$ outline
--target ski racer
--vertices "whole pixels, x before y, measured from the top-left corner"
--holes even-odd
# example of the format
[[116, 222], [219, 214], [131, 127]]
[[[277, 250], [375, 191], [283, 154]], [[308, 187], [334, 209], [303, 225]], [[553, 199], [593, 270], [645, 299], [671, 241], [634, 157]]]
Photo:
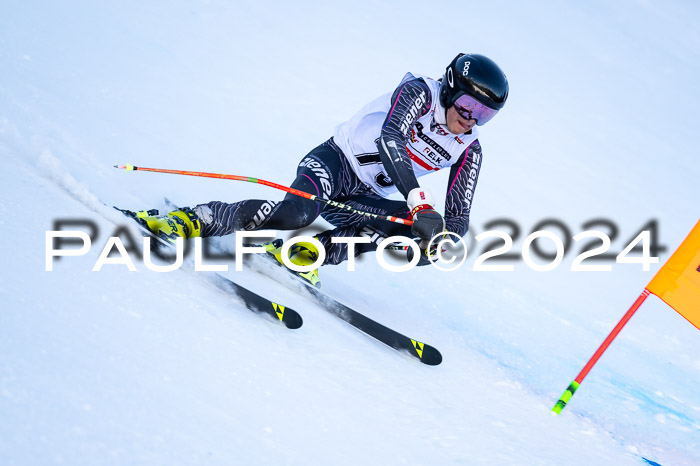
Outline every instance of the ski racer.
[[[334, 200], [365, 212], [413, 219], [413, 226], [387, 222], [289, 194], [282, 201], [250, 199], [232, 203], [214, 201], [174, 211], [162, 216], [141, 216], [150, 230], [166, 239], [219, 236], [227, 235], [239, 230], [257, 230], [261, 229], [296, 230], [310, 225], [319, 215], [336, 228], [315, 235], [327, 252], [324, 264], [341, 264], [348, 256], [348, 244], [330, 242], [333, 237], [370, 237], [371, 243], [355, 245], [355, 255], [375, 250], [382, 239], [393, 235], [411, 236], [427, 241], [445, 230], [464, 236], [468, 230], [470, 213], [482, 161], [482, 150], [478, 140], [478, 128], [492, 119], [505, 104], [509, 88], [506, 76], [496, 63], [483, 55], [459, 53], [450, 63], [440, 81], [408, 72], [395, 90], [368, 103], [347, 121], [337, 126], [332, 137], [308, 153], [298, 164], [296, 178], [290, 187], [327, 199]], [[446, 168], [451, 169], [446, 192], [444, 217], [434, 209], [435, 197], [419, 185], [418, 177]], [[290, 250], [291, 263], [308, 266], [316, 261], [318, 251], [312, 243], [297, 243]], [[320, 285], [318, 270], [297, 274], [313, 285]], [[266, 244], [267, 251], [280, 261], [281, 241]], [[427, 248], [422, 248], [419, 265], [429, 264]], [[387, 197], [398, 191], [406, 200], [392, 200]]]

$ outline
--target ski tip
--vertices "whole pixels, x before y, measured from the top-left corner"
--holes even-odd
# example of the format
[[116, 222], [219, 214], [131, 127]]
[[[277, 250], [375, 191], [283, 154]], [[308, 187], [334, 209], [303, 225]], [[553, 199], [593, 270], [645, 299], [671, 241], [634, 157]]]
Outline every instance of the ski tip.
[[301, 327], [303, 323], [303, 321], [300, 314], [294, 310], [285, 306], [278, 304], [274, 302], [271, 302], [274, 313], [272, 312], [270, 313], [275, 315], [288, 329], [297, 329]]
[[434, 366], [440, 365], [443, 359], [441, 353], [437, 349], [433, 347], [428, 345], [424, 345], [422, 353], [422, 357], [420, 359], [421, 362], [427, 365]]
[[292, 314], [288, 314], [284, 320], [283, 319], [283, 324], [289, 329], [293, 330], [302, 327], [303, 323], [302, 316], [297, 313]]
[[425, 364], [430, 365], [439, 365], [442, 361], [442, 356], [440, 352], [435, 348], [431, 346], [416, 340], [412, 339], [410, 340], [414, 350], [411, 354]]
[[114, 165], [114, 168], [121, 169], [123, 169], [127, 171], [132, 171], [136, 169], [136, 167], [130, 164], [127, 164], [123, 165]]

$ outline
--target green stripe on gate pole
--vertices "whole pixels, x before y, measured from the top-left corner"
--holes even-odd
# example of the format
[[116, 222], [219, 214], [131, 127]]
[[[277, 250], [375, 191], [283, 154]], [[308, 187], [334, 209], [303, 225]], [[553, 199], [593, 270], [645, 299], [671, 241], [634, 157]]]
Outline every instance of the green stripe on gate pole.
[[577, 390], [580, 384], [576, 381], [572, 381], [572, 382], [567, 388], [555, 405], [552, 410], [556, 415], [560, 414], [563, 409]]
[[607, 349], [611, 343], [617, 336], [648, 296], [651, 293], [645, 288], [644, 290], [599, 347], [570, 385], [569, 385], [564, 393], [554, 406], [552, 410], [557, 416], [561, 412], [578, 388], [592, 368]]

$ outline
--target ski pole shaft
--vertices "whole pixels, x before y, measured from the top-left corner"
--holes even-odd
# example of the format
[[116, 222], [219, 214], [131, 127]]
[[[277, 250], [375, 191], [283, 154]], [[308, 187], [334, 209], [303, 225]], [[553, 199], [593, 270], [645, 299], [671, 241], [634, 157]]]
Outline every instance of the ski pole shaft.
[[650, 293], [646, 288], [633, 304], [600, 346], [574, 380], [567, 388], [564, 393], [553, 407], [552, 411], [556, 414], [560, 414], [589, 372], [619, 333], [646, 299]]
[[330, 200], [324, 199], [314, 195], [289, 187], [268, 181], [256, 178], [237, 175], [232, 175], [202, 172], [153, 168], [141, 167], [128, 164], [124, 165], [116, 165], [113, 167], [130, 171], [145, 171], [172, 174], [222, 179], [249, 182], [259, 184], [277, 189], [295, 195], [358, 214], [405, 225], [413, 225], [412, 220], [391, 216], [386, 216], [359, 210], [345, 204]]

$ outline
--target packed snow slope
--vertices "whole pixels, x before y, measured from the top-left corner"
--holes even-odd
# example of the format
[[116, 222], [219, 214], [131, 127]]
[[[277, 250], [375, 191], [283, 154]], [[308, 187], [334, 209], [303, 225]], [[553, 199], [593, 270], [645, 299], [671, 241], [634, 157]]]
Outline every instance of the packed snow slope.
[[[536, 272], [518, 257], [525, 237], [543, 219], [556, 219], [577, 235], [594, 219], [606, 219], [619, 229], [609, 251], [617, 255], [646, 223], [656, 219], [661, 264], [697, 222], [700, 172], [693, 130], [698, 127], [699, 7], [691, 2], [380, 2], [228, 2], [216, 0], [132, 2], [0, 2], [0, 229], [3, 264], [0, 291], [0, 463], [10, 465], [48, 464], [570, 464], [700, 464], [700, 333], [659, 299], [650, 297], [587, 378], [561, 416], [549, 416], [553, 404], [661, 265], [615, 264], [606, 272], [571, 272], [571, 264], [583, 245], [575, 242], [561, 264], [550, 272]], [[460, 51], [480, 52], [494, 58], [508, 74], [512, 90], [506, 108], [482, 130], [484, 162], [472, 212], [472, 232], [482, 233], [494, 219], [511, 219], [521, 230], [512, 247], [517, 257], [492, 265], [514, 265], [511, 272], [475, 272], [473, 264], [485, 245], [470, 239], [470, 255], [462, 269], [448, 273], [425, 267], [406, 273], [385, 272], [371, 255], [358, 262], [355, 273], [342, 266], [323, 268], [324, 290], [372, 318], [440, 349], [445, 361], [438, 367], [426, 367], [369, 339], [287, 287], [251, 271], [227, 273], [231, 278], [302, 312], [305, 326], [295, 332], [248, 312], [237, 300], [189, 269], [157, 274], [136, 261], [137, 272], [112, 263], [92, 272], [104, 244], [123, 219], [108, 207], [163, 208], [163, 196], [181, 205], [251, 197], [281, 199], [281, 193], [253, 184], [114, 170], [118, 163], [237, 174], [290, 183], [299, 160], [370, 99], [393, 90], [407, 70], [439, 78], [448, 62]], [[100, 231], [87, 255], [57, 259], [52, 272], [45, 271], [45, 232], [66, 219], [94, 222]], [[434, 174], [420, 181], [442, 197], [446, 174]], [[233, 249], [233, 238], [223, 238], [218, 246]], [[594, 227], [612, 234], [610, 224]]]

